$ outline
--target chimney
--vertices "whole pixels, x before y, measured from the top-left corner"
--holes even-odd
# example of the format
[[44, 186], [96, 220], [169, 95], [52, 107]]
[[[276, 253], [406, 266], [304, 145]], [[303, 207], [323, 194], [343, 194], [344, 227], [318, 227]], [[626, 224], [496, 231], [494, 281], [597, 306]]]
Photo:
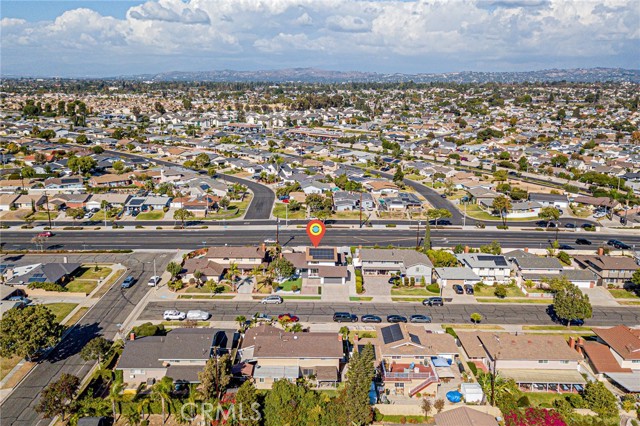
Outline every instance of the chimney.
[[266, 251], [266, 245], [263, 241], [263, 243], [261, 243], [261, 247], [262, 251]]
[[572, 336], [570, 337], [569, 338], [569, 342], [568, 342], [571, 349], [575, 349], [575, 340]]
[[469, 246], [465, 246], [464, 249], [464, 253], [469, 253], [470, 249]]
[[130, 333], [130, 335], [129, 340], [134, 341], [135, 339], [135, 333]]
[[359, 337], [358, 334], [354, 334], [354, 343], [359, 341]]
[[529, 248], [527, 247], [525, 247], [524, 250], [525, 253], [528, 253], [529, 252]]
[[279, 258], [282, 259], [283, 258], [283, 254], [281, 251], [279, 254]]
[[603, 247], [599, 247], [597, 252], [599, 256], [603, 256], [604, 254], [604, 249]]
[[343, 341], [343, 337], [342, 334], [338, 333], [338, 341], [342, 342]]

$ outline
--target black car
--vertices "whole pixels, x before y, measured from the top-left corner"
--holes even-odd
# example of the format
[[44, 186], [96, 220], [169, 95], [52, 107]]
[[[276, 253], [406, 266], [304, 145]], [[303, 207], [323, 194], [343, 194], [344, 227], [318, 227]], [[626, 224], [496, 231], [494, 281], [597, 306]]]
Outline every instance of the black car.
[[387, 319], [387, 322], [392, 323], [398, 323], [402, 322], [403, 323], [407, 323], [407, 318], [401, 315], [388, 315], [386, 319]]
[[389, 278], [388, 283], [391, 284], [395, 284], [401, 280], [401, 277], [399, 276], [393, 276]]
[[574, 248], [573, 246], [565, 244], [562, 244], [557, 247], [561, 250], [573, 250]]
[[417, 314], [415, 315], [411, 315], [410, 319], [408, 320], [412, 323], [431, 323], [431, 317], [424, 315]]
[[356, 315], [345, 312], [335, 312], [333, 316], [333, 321], [336, 322], [340, 323], [345, 322], [356, 322], [358, 321], [358, 317]]
[[627, 250], [632, 248], [629, 245], [618, 240], [613, 239], [609, 239], [611, 240], [608, 240], [607, 245], [613, 246], [614, 248], [618, 249]]
[[444, 219], [438, 221], [438, 225], [446, 226], [450, 226], [452, 225], [451, 221]]
[[575, 241], [577, 245], [592, 245], [592, 243], [590, 240], [583, 238], [579, 238]]
[[457, 284], [452, 286], [454, 287], [453, 288], [457, 295], [458, 294], [464, 294], [464, 291], [462, 286]]
[[447, 196], [446, 194], [445, 194], [441, 194], [441, 198], [445, 198], [446, 200]]
[[565, 228], [571, 229], [575, 229], [576, 227], [576, 225], [572, 223], [567, 223], [563, 226], [565, 226]]
[[443, 299], [440, 297], [430, 297], [428, 298], [423, 300], [422, 304], [426, 306], [443, 306], [444, 304]]
[[361, 318], [361, 322], [364, 323], [380, 323], [383, 321], [382, 320], [379, 316], [373, 315], [363, 315]]
[[474, 290], [473, 286], [469, 284], [465, 284], [464, 287], [466, 293], [470, 295], [472, 295], [474, 294]]

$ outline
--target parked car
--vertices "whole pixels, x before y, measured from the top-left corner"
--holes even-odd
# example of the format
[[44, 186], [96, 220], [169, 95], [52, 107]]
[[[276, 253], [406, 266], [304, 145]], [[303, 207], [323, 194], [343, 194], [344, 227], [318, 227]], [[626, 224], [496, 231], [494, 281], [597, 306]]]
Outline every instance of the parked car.
[[393, 314], [395, 315], [388, 315], [386, 319], [387, 319], [387, 322], [392, 323], [401, 323], [399, 322], [405, 323], [407, 322], [407, 318], [401, 315], [397, 315]]
[[149, 280], [148, 282], [148, 286], [157, 286], [160, 281], [161, 280], [159, 276], [152, 276]]
[[473, 295], [474, 293], [474, 289], [472, 285], [470, 284], [465, 284], [464, 287], [466, 293], [470, 295]]
[[575, 241], [577, 245], [592, 245], [592, 243], [590, 240], [583, 238], [579, 238]]
[[445, 198], [446, 200], [447, 196], [446, 194], [445, 194], [441, 194], [441, 198]]
[[299, 317], [295, 315], [289, 313], [285, 313], [278, 316], [278, 320], [289, 322], [299, 322]]
[[391, 276], [388, 281], [389, 284], [395, 284], [401, 280], [401, 277], [399, 276], [393, 275], [395, 276]]
[[443, 306], [444, 304], [443, 299], [440, 297], [430, 297], [423, 300], [422, 304], [426, 306], [426, 305], [431, 306]]
[[283, 299], [281, 296], [275, 295], [271, 295], [262, 299], [261, 302], [263, 304], [279, 304], [283, 303]]
[[125, 289], [133, 286], [135, 280], [133, 276], [127, 276], [123, 282], [122, 281], [121, 288]]
[[333, 321], [336, 322], [340, 323], [345, 322], [357, 322], [359, 318], [355, 315], [350, 313], [344, 312], [335, 312], [333, 316]]
[[202, 320], [206, 321], [207, 320], [211, 317], [211, 313], [201, 310], [189, 310], [187, 313], [186, 318], [189, 320]]
[[90, 211], [95, 214], [96, 212], [97, 214], [100, 210], [100, 208], [92, 208]]
[[37, 237], [46, 237], [44, 238], [52, 237], [54, 234], [50, 231], [45, 231], [38, 233]]
[[627, 244], [621, 241], [613, 239], [609, 239], [611, 240], [608, 240], [607, 245], [613, 246], [614, 248], [619, 249], [627, 250], [632, 248]]
[[458, 295], [464, 294], [464, 291], [462, 286], [457, 284], [452, 286], [456, 294], [460, 294]]
[[565, 226], [565, 228], [570, 229], [575, 229], [576, 227], [576, 225], [572, 223], [567, 223], [563, 226]]
[[272, 321], [272, 317], [267, 314], [263, 313], [255, 313], [253, 317], [256, 322], [260, 322], [265, 321], [271, 322]]
[[417, 314], [415, 315], [411, 315], [409, 321], [412, 323], [431, 323], [431, 317], [424, 315]]
[[361, 318], [361, 322], [366, 323], [380, 323], [383, 321], [382, 320], [379, 316], [373, 315], [363, 315]]
[[561, 244], [560, 246], [559, 244], [559, 249], [562, 250], [573, 250], [574, 248], [573, 246], [565, 244]]
[[181, 320], [179, 321], [186, 319], [186, 314], [183, 312], [175, 310], [168, 310], [164, 312], [163, 316], [164, 320]]
[[27, 305], [31, 303], [32, 301], [25, 296], [13, 296], [6, 300], [13, 302], [20, 302], [24, 305]]

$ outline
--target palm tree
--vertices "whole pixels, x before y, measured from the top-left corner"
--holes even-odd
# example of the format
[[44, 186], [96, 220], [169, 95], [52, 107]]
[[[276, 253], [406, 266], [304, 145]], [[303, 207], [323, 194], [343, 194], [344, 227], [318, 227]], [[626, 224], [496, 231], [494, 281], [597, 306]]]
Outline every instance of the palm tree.
[[162, 408], [162, 421], [163, 425], [166, 421], [165, 414], [165, 406], [167, 400], [171, 400], [171, 396], [170, 394], [173, 389], [173, 379], [165, 376], [158, 382], [152, 387], [152, 398], [156, 399], [160, 399]]
[[238, 276], [239, 274], [240, 276], [240, 271], [236, 263], [232, 262], [231, 262], [227, 268], [227, 273], [226, 271], [225, 278], [226, 278], [232, 282], [233, 288], [235, 292], [235, 283]]
[[492, 208], [499, 213], [504, 226], [506, 227], [506, 223], [508, 210], [512, 208], [511, 200], [505, 196], [501, 195], [493, 200]]
[[115, 421], [116, 418], [116, 405], [121, 399], [121, 394], [124, 388], [124, 384], [120, 381], [116, 381], [112, 383], [109, 393], [109, 400], [111, 401], [112, 409], [112, 414]]
[[142, 419], [141, 411], [143, 411], [143, 405], [139, 403], [136, 406], [125, 413], [123, 415], [127, 421], [128, 425], [139, 425]]
[[240, 315], [236, 317], [235, 320], [238, 324], [239, 326], [239, 328], [241, 331], [246, 321], [246, 317], [244, 315]]
[[181, 209], [177, 209], [174, 213], [174, 220], [180, 220], [182, 225], [181, 225], [183, 229], [184, 227], [184, 221], [194, 217], [193, 213], [183, 208], [179, 208]]
[[[505, 378], [498, 373], [494, 375], [491, 373], [480, 373], [477, 378], [478, 382], [486, 395], [494, 395], [494, 400], [501, 400], [507, 395], [515, 395], [517, 392], [517, 386], [513, 380]], [[492, 378], [493, 380], [493, 386], [492, 383]], [[493, 387], [493, 393], [492, 390], [492, 385]]]

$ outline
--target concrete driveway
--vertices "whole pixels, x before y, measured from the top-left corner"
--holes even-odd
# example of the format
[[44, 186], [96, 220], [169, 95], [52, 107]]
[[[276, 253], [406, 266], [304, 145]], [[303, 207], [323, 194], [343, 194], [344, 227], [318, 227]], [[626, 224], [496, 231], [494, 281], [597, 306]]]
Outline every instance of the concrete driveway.
[[619, 306], [619, 305], [608, 290], [603, 287], [599, 286], [592, 288], [580, 288], [584, 295], [585, 294], [589, 296], [590, 303], [594, 306]]
[[390, 276], [385, 275], [375, 276], [369, 276], [365, 275], [363, 278], [364, 287], [366, 291], [366, 296], [390, 296], [390, 291], [392, 287], [388, 282]]

